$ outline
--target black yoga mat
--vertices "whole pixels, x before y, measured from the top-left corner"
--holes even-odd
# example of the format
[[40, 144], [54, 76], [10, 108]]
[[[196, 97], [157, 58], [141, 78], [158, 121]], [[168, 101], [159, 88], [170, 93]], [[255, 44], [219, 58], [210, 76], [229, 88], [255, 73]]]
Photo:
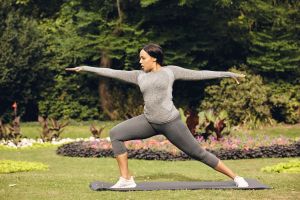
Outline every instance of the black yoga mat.
[[265, 189], [271, 189], [271, 188], [261, 183], [254, 179], [246, 179], [248, 178], [244, 179], [248, 182], [249, 186], [250, 187], [244, 188], [238, 188], [233, 181], [200, 181], [202, 182], [191, 181], [185, 182], [187, 181], [173, 182], [137, 182], [137, 187], [133, 188], [111, 189], [112, 183], [97, 181], [91, 183], [90, 186], [91, 189], [97, 191], [108, 191], [106, 190], [115, 191], [142, 191], [165, 190], [188, 190], [211, 189], [238, 189], [247, 190], [252, 189], [250, 190], [256, 189], [254, 190]]

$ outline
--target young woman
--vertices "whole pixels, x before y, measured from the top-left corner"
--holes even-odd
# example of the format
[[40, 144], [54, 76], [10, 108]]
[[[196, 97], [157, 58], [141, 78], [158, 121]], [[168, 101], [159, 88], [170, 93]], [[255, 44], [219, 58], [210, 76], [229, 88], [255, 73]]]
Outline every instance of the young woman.
[[148, 138], [158, 134], [162, 134], [173, 144], [178, 148], [191, 157], [202, 162], [212, 168], [224, 174], [233, 179], [237, 187], [248, 187], [248, 183], [241, 177], [232, 172], [223, 162], [214, 155], [202, 148], [193, 136], [185, 124], [181, 121], [179, 112], [174, 105], [172, 99], [172, 87], [175, 80], [197, 80], [218, 78], [227, 77], [233, 78], [238, 82], [238, 77], [246, 77], [243, 75], [230, 72], [204, 71], [191, 70], [171, 65], [163, 66], [163, 52], [161, 47], [156, 44], [147, 44], [140, 52], [140, 62], [142, 70], [125, 71], [123, 70], [115, 70], [107, 68], [98, 68], [86, 66], [81, 66], [73, 68], [67, 68], [68, 71], [85, 71], [97, 73], [98, 75], [117, 79], [138, 85], [143, 95], [144, 103], [144, 113], [138, 116], [134, 117], [119, 124], [111, 129], [110, 134], [113, 150], [115, 156], [118, 164], [121, 175], [118, 182], [111, 188], [128, 188], [137, 187], [133, 177], [129, 174], [128, 167], [128, 156], [124, 141]]

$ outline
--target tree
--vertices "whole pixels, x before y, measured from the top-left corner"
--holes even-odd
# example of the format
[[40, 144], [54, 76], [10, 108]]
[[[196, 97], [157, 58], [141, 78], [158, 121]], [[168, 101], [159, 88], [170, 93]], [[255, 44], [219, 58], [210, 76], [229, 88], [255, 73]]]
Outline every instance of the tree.
[[251, 0], [249, 1], [239, 1], [238, 7], [240, 12], [238, 17], [232, 19], [229, 23], [233, 31], [237, 37], [235, 39], [239, 42], [244, 44], [244, 48], [248, 50], [247, 54], [246, 63], [257, 73], [261, 73], [270, 78], [276, 78], [293, 74], [292, 76], [296, 77], [300, 75], [299, 65], [300, 63], [300, 33], [299, 29], [300, 11], [300, 2], [291, 0], [287, 1], [275, 0]]
[[[137, 66], [137, 53], [140, 46], [146, 39], [141, 36], [142, 31], [138, 31], [132, 26], [122, 20], [126, 17], [121, 9], [121, 5], [119, 1], [90, 1], [74, 0], [69, 2], [64, 3], [57, 17], [47, 20], [42, 26], [45, 34], [48, 38], [49, 43], [48, 52], [53, 54], [51, 61], [53, 68], [59, 76], [65, 77], [61, 81], [66, 82], [58, 85], [68, 87], [68, 79], [82, 83], [78, 80], [83, 78], [81, 77], [76, 78], [69, 74], [64, 73], [64, 68], [68, 66], [73, 66], [85, 64], [95, 66], [108, 67], [112, 67], [116, 69], [135, 69]], [[109, 94], [110, 87], [105, 78], [100, 78], [98, 84], [98, 88], [100, 96], [100, 104], [103, 112], [111, 119], [115, 119], [119, 117], [118, 113], [115, 107], [114, 98]], [[60, 91], [64, 90], [57, 88], [53, 90], [50, 89], [48, 93], [44, 93], [45, 101], [49, 97], [51, 92], [56, 97], [61, 96]], [[75, 93], [74, 97], [81, 95], [79, 91], [70, 90], [68, 94]], [[72, 96], [70, 100], [79, 105], [84, 105], [74, 98]], [[42, 104], [51, 106], [49, 103], [41, 104], [43, 108]], [[91, 102], [83, 102], [91, 105]], [[55, 97], [51, 99], [55, 102]]]
[[1, 104], [0, 113], [6, 122], [11, 118], [11, 105], [15, 100], [19, 105], [19, 114], [23, 115], [27, 110], [27, 115], [23, 116], [25, 120], [33, 120], [37, 115], [37, 99], [39, 96], [39, 92], [45, 87], [47, 87], [48, 80], [46, 74], [48, 73], [47, 69], [43, 68], [43, 61], [42, 57], [44, 46], [44, 41], [39, 32], [37, 23], [34, 19], [22, 16], [21, 11], [12, 1], [1, 1], [0, 5], [1, 9], [0, 14], [1, 17], [0, 22], [1, 25], [0, 30], [0, 87], [1, 94], [0, 99]]

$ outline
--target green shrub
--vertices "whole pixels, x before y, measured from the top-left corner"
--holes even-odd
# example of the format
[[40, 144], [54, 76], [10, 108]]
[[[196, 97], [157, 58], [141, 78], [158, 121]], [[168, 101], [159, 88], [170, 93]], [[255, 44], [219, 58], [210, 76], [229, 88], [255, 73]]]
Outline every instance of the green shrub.
[[113, 103], [113, 109], [115, 113], [116, 119], [132, 118], [133, 117], [139, 115], [143, 113], [143, 100], [142, 96], [140, 92], [136, 87], [132, 87], [126, 84], [124, 86], [115, 84], [109, 89], [112, 91], [110, 91]]
[[[100, 112], [96, 109], [98, 108], [89, 107], [85, 105], [82, 105], [78, 102], [68, 97], [68, 98], [59, 99], [52, 98], [54, 99], [49, 99], [42, 101], [39, 102], [39, 106], [40, 114], [43, 116], [49, 116], [49, 117], [58, 119], [65, 118], [77, 119], [82, 120], [94, 119], [98, 119], [99, 113]], [[95, 104], [95, 107], [97, 107], [97, 104]]]
[[268, 166], [261, 169], [261, 171], [265, 172], [269, 172], [286, 173], [300, 173], [300, 159], [289, 160], [291, 161], [284, 163], [280, 163], [276, 165], [272, 166]]
[[93, 119], [99, 119], [99, 106], [97, 90], [97, 81], [93, 78], [82, 75], [70, 74], [66, 74], [63, 72], [58, 71], [59, 74], [53, 78], [55, 83], [53, 87], [50, 87], [43, 91], [41, 95], [42, 97], [38, 103], [39, 111], [39, 115], [52, 118], [59, 119], [63, 118], [68, 119], [88, 120]]
[[0, 174], [3, 173], [10, 173], [27, 171], [40, 170], [48, 170], [48, 165], [42, 164], [44, 163], [32, 162], [20, 161], [4, 160], [0, 160]]
[[293, 84], [285, 82], [279, 81], [281, 82], [270, 84], [270, 95], [269, 99], [273, 118], [279, 122], [294, 124], [298, 122], [300, 122], [300, 85], [298, 84]]
[[231, 78], [225, 78], [221, 80], [219, 85], [215, 85], [209, 86], [205, 88], [205, 97], [200, 106], [201, 110], [205, 110], [212, 109], [216, 112], [220, 112], [221, 110], [225, 110], [228, 114], [230, 123], [234, 125], [242, 124], [250, 128], [255, 128], [261, 125], [273, 122], [270, 110], [268, 103], [268, 92], [269, 88], [263, 84], [262, 78], [258, 75], [254, 75], [250, 73], [243, 71], [239, 71], [233, 68], [231, 70], [232, 72], [245, 74], [246, 76], [244, 80], [240, 81], [240, 84], [236, 84], [235, 80]]

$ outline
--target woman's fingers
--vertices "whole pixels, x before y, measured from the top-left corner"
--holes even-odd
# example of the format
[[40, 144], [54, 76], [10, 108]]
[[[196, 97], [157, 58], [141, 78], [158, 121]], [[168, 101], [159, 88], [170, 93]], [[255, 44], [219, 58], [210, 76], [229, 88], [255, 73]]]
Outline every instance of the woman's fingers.
[[239, 83], [239, 82], [237, 78], [235, 77], [232, 78], [237, 82], [238, 85]]
[[237, 79], [246, 77], [246, 75], [242, 74], [236, 74], [238, 75], [231, 77], [237, 82], [235, 83], [240, 84], [239, 80]]

